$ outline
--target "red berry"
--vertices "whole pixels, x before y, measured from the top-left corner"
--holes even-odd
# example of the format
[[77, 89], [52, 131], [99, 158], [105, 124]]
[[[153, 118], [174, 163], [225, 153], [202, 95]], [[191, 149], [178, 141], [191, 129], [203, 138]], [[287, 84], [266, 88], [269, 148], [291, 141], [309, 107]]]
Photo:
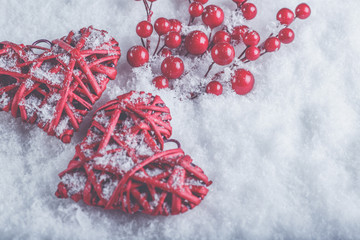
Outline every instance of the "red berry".
[[160, 53], [161, 56], [166, 57], [173, 55], [172, 54], [171, 50], [170, 50], [167, 48], [163, 48]]
[[243, 3], [241, 10], [243, 14], [243, 16], [246, 20], [250, 20], [256, 17], [257, 11], [257, 9], [255, 5], [251, 3], [245, 3], [244, 5]]
[[265, 43], [264, 47], [267, 52], [272, 52], [276, 51], [280, 49], [281, 42], [280, 41], [277, 37], [272, 37], [268, 38], [265, 42]]
[[176, 32], [171, 32], [166, 36], [165, 41], [165, 45], [170, 48], [176, 48], [180, 46], [181, 44], [182, 39], [181, 38], [180, 34]]
[[204, 53], [207, 50], [209, 42], [208, 43], [208, 38], [204, 32], [200, 31], [193, 31], [186, 36], [185, 41], [185, 47], [188, 52], [194, 55], [200, 55]]
[[221, 95], [223, 91], [223, 87], [222, 87], [221, 83], [220, 83], [217, 81], [212, 81], [207, 85], [206, 89], [206, 93], [213, 94], [217, 95], [217, 96]]
[[205, 4], [209, 1], [207, 0], [195, 0], [193, 1], [198, 2], [202, 4]]
[[155, 2], [157, 0], [147, 0], [150, 2]]
[[243, 40], [245, 45], [250, 46], [255, 46], [259, 43], [260, 39], [260, 38], [259, 34], [255, 31], [250, 31], [246, 33]]
[[295, 36], [294, 31], [291, 29], [289, 28], [286, 28], [282, 29], [279, 33], [279, 39], [281, 43], [288, 44], [292, 42], [294, 40]]
[[147, 21], [143, 21], [139, 23], [138, 22], [136, 29], [136, 33], [142, 38], [146, 38], [150, 37], [153, 31], [153, 27], [151, 23]]
[[291, 24], [293, 22], [294, 18], [294, 14], [290, 9], [286, 8], [283, 8], [279, 10], [276, 17], [278, 21], [282, 24], [287, 26]]
[[161, 89], [168, 88], [169, 86], [169, 82], [167, 78], [163, 76], [159, 76], [155, 77], [152, 81], [152, 82], [155, 86], [156, 88]]
[[260, 52], [259, 48], [258, 48], [254, 46], [251, 46], [246, 49], [245, 54], [246, 59], [251, 60], [249, 61], [253, 61], [257, 60], [260, 56]]
[[204, 23], [204, 24], [208, 26], [212, 29], [222, 24], [222, 23], [224, 19], [224, 14], [223, 10], [219, 7], [215, 5], [208, 5], [204, 10], [202, 14], [202, 20]]
[[249, 27], [245, 25], [240, 25], [242, 26], [238, 26], [234, 27], [231, 35], [232, 39], [240, 41], [238, 40], [240, 40], [244, 38], [245, 34], [249, 31]]
[[184, 66], [183, 61], [178, 57], [170, 56], [166, 58], [165, 58], [161, 65], [161, 70], [164, 76], [168, 78], [169, 79], [174, 79], [178, 78], [183, 74], [184, 70]]
[[311, 13], [311, 10], [309, 6], [305, 3], [303, 3], [299, 4], [296, 8], [295, 13], [296, 13], [296, 17], [300, 18], [301, 19], [305, 19], [309, 17]]
[[214, 34], [213, 41], [212, 39], [213, 44], [222, 43], [220, 42], [225, 42], [230, 43], [231, 38], [229, 33], [226, 32], [222, 30], [218, 31]]
[[250, 92], [252, 89], [254, 85], [254, 78], [251, 72], [244, 69], [239, 69], [235, 71], [233, 77], [232, 75], [231, 81], [232, 87], [236, 93], [240, 95], [244, 95]]
[[189, 12], [192, 18], [193, 17], [198, 17], [202, 15], [204, 8], [202, 4], [197, 2], [194, 2], [190, 4], [189, 8]]
[[226, 65], [230, 64], [233, 60], [235, 56], [235, 51], [232, 45], [228, 43], [218, 43], [212, 48], [211, 53], [211, 54], [213, 61], [219, 65]]
[[171, 19], [169, 20], [170, 24], [170, 31], [179, 32], [180, 32], [182, 28], [182, 24], [179, 20], [175, 19]]
[[166, 34], [170, 31], [170, 22], [165, 18], [158, 18], [155, 22], [154, 26], [155, 30], [160, 36]]
[[143, 65], [147, 62], [149, 61], [149, 54], [146, 48], [145, 48], [141, 46], [134, 46], [130, 48], [127, 53], [127, 60], [129, 64], [133, 67], [138, 67]]

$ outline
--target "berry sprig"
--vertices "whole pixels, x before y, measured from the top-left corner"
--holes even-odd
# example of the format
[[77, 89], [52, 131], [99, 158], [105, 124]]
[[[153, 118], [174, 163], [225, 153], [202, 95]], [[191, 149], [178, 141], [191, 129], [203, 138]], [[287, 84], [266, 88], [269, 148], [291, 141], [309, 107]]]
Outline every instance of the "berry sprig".
[[[277, 25], [277, 32], [271, 33], [262, 43], [258, 32], [243, 23], [255, 18], [258, 12], [255, 5], [247, 0], [231, 0], [236, 4], [236, 8], [225, 11], [218, 5], [208, 4], [208, 0], [189, 0], [188, 12], [189, 18], [187, 25], [176, 19], [158, 18], [152, 25], [151, 20], [153, 3], [157, 0], [143, 0], [147, 15], [147, 20], [139, 23], [136, 28], [136, 33], [141, 39], [142, 45], [135, 46], [129, 49], [127, 56], [130, 66], [151, 68], [155, 73], [159, 67], [162, 75], [153, 77], [152, 83], [159, 89], [167, 88], [174, 89], [192, 98], [204, 92], [217, 95], [221, 95], [225, 89], [231, 89], [241, 96], [250, 92], [254, 85], [255, 79], [252, 73], [244, 67], [247, 63], [255, 61], [267, 53], [278, 51], [282, 44], [288, 44], [294, 41], [295, 33], [289, 26], [297, 19], [307, 19], [311, 13], [310, 7], [306, 3], [302, 3], [297, 6], [294, 12], [287, 8], [280, 9], [276, 15]], [[150, 53], [150, 39], [153, 35], [154, 29], [157, 35], [157, 45]], [[225, 21], [225, 12], [230, 12], [229, 20]], [[215, 65], [218, 72], [211, 72]], [[210, 62], [206, 70], [204, 62]]]

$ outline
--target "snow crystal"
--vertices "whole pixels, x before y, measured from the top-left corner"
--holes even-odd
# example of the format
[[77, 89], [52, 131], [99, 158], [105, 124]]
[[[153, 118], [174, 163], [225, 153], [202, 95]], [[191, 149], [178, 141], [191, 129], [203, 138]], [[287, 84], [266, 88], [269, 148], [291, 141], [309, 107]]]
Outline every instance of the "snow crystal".
[[63, 117], [60, 121], [58, 125], [55, 130], [56, 136], [60, 136], [65, 130], [69, 128], [69, 119], [70, 121], [69, 117], [65, 116], [67, 117]]
[[97, 83], [101, 84], [103, 81], [107, 79], [107, 75], [106, 74], [98, 73], [99, 74], [95, 74], [95, 78], [97, 82]]
[[153, 152], [146, 142], [145, 143], [144, 135], [138, 135], [134, 136], [129, 134], [123, 133], [121, 135], [126, 143], [129, 147], [135, 149], [137, 154], [140, 155], [149, 156], [153, 155]]
[[21, 69], [17, 67], [16, 66], [16, 61], [15, 52], [12, 50], [10, 50], [7, 54], [1, 55], [0, 56], [0, 68], [3, 68], [4, 70], [11, 71], [9, 70], [16, 72], [21, 72]]
[[30, 79], [26, 79], [25, 81], [25, 85], [26, 89], [29, 89], [34, 85], [34, 81]]
[[132, 158], [128, 157], [126, 152], [124, 149], [123, 151], [119, 151], [114, 153], [108, 154], [102, 155], [104, 156], [94, 158], [93, 161], [97, 164], [107, 166], [105, 165], [109, 165], [115, 168], [119, 171], [124, 172], [126, 172], [132, 169], [135, 165], [134, 160], [133, 162]]
[[52, 120], [55, 116], [56, 105], [58, 101], [61, 97], [61, 95], [57, 93], [54, 93], [49, 96], [46, 102], [46, 103], [41, 106], [38, 105], [42, 102], [36, 97], [32, 97], [26, 100], [24, 104], [27, 110], [27, 111], [32, 112], [37, 111], [38, 118], [43, 122], [48, 122]]
[[[97, 30], [93, 29], [90, 34], [86, 39], [85, 45], [84, 45], [83, 49], [85, 50], [90, 49], [94, 50], [97, 49], [108, 50], [112, 47], [106, 45], [102, 46], [103, 44], [110, 41], [111, 40], [111, 36], [108, 34], [104, 32]], [[98, 47], [100, 47], [101, 45], [101, 48]]]
[[58, 59], [63, 62], [67, 65], [70, 63], [70, 59], [71, 59], [69, 54], [62, 54], [58, 56]]
[[200, 186], [204, 186], [204, 183], [202, 181], [192, 178], [186, 178], [186, 180], [185, 184], [187, 185]]
[[70, 196], [84, 190], [87, 179], [85, 174], [84, 173], [76, 172], [74, 173], [68, 173], [64, 175], [61, 179], [61, 182], [67, 186], [68, 192], [68, 193]]
[[105, 111], [103, 110], [98, 112], [97, 112], [94, 118], [94, 121], [96, 121], [102, 125], [106, 128], [107, 128], [109, 124], [110, 118], [109, 116], [105, 115]]
[[108, 180], [110, 181], [105, 184], [104, 185], [102, 189], [103, 190], [102, 193], [102, 197], [106, 199], [107, 200], [109, 200], [113, 193], [114, 193], [115, 189], [117, 186], [119, 182], [118, 180], [112, 181], [113, 180]]
[[31, 116], [40, 109], [39, 106], [41, 103], [41, 99], [40, 99], [37, 97], [32, 95], [25, 100], [21, 101], [19, 105], [24, 105], [28, 116]]
[[62, 85], [65, 78], [65, 75], [61, 72], [55, 73], [51, 73], [50, 70], [55, 66], [49, 62], [45, 62], [38, 68], [32, 69], [31, 72], [34, 77], [44, 80], [51, 84], [53, 84]]
[[156, 176], [164, 172], [162, 169], [156, 168], [152, 169], [146, 168], [145, 170], [147, 174], [151, 177]]
[[4, 93], [0, 95], [0, 109], [1, 109], [8, 105], [10, 101], [10, 97], [5, 93]]

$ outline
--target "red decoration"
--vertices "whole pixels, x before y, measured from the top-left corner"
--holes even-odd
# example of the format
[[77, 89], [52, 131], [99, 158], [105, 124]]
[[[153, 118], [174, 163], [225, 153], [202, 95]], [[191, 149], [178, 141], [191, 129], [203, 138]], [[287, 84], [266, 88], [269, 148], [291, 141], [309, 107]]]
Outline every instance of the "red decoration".
[[169, 79], [174, 79], [178, 78], [183, 74], [184, 70], [184, 65], [182, 60], [178, 57], [168, 56], [170, 57], [166, 57], [162, 63], [161, 68], [163, 75]]
[[[175, 19], [158, 18], [154, 24], [155, 30], [158, 34], [157, 45], [153, 44], [155, 50], [153, 51], [151, 45], [151, 36], [146, 35], [146, 41], [141, 39], [142, 46], [150, 52], [149, 63], [145, 67], [152, 72], [147, 78], [151, 79], [153, 75], [156, 75], [161, 64], [162, 73], [168, 80], [170, 84], [165, 87], [177, 92], [181, 98], [186, 97], [193, 99], [205, 92], [209, 93], [209, 86], [219, 86], [210, 83], [216, 81], [227, 87], [233, 80], [232, 75], [236, 75], [235, 71], [246, 68], [245, 64], [255, 61], [269, 53], [279, 50], [282, 43], [288, 44], [294, 41], [295, 33], [288, 27], [297, 19], [307, 19], [311, 13], [310, 7], [305, 3], [299, 4], [294, 11], [287, 8], [280, 9], [276, 16], [277, 22], [270, 34], [260, 42], [260, 34], [248, 25], [237, 25], [239, 18], [245, 21], [254, 19], [257, 15], [257, 7], [249, 0], [234, 0], [220, 1], [222, 6], [209, 5], [207, 0], [182, 1], [188, 5], [189, 22], [182, 25], [192, 26], [181, 29], [181, 22]], [[179, 56], [184, 64], [184, 69], [172, 76], [172, 68], [164, 72], [164, 67], [169, 59], [163, 59], [171, 55], [175, 58]], [[151, 18], [153, 14], [153, 9], [156, 4], [149, 4], [147, 0], [143, 0], [147, 16], [147, 22], [151, 23]], [[233, 91], [241, 95], [249, 91], [235, 90]], [[202, 65], [209, 64], [208, 70], [204, 73]], [[218, 66], [216, 73], [211, 71], [216, 62]], [[154, 87], [159, 88], [159, 81], [153, 81]], [[238, 83], [232, 85], [234, 89], [239, 89]], [[163, 49], [165, 47], [171, 48], [171, 52]], [[230, 6], [229, 2], [234, 2], [236, 6]], [[252, 89], [252, 85], [247, 85], [246, 89]], [[202, 20], [194, 21], [200, 15]], [[209, 54], [211, 55], [213, 62], [209, 61]], [[200, 30], [207, 28], [206, 33]], [[132, 72], [137, 76], [139, 71]], [[228, 91], [229, 87], [222, 90]], [[170, 26], [168, 30], [167, 21]], [[225, 21], [225, 12], [227, 16]], [[133, 66], [130, 60], [129, 64]], [[243, 47], [238, 45], [246, 45]]]
[[[93, 27], [82, 28], [78, 33], [71, 32], [65, 37], [52, 41], [40, 40], [31, 45], [16, 44], [9, 42], [0, 42], [0, 110], [9, 111], [15, 117], [21, 117], [24, 122], [35, 123], [50, 135], [55, 135], [64, 142], [69, 143], [74, 131], [78, 130], [83, 118], [99, 98], [105, 89], [109, 79], [115, 79], [117, 72], [115, 68], [120, 56], [120, 49], [117, 41], [108, 35], [106, 31], [94, 29]], [[40, 42], [46, 42], [50, 44], [51, 48], [36, 46]], [[41, 54], [34, 53], [34, 49], [41, 50]]]
[[186, 36], [185, 41], [185, 47], [187, 51], [191, 54], [196, 55], [200, 55], [204, 53], [208, 48], [209, 43], [208, 38], [204, 32], [200, 31], [193, 31]]
[[133, 67], [138, 67], [142, 66], [149, 61], [149, 54], [147, 49], [141, 46], [134, 46], [128, 50], [127, 55], [127, 60], [129, 64]]
[[191, 158], [185, 154], [179, 145], [177, 149], [163, 151], [164, 144], [171, 135], [172, 129], [169, 122], [171, 118], [169, 110], [159, 96], [154, 96], [150, 94], [131, 92], [118, 97], [116, 100], [108, 102], [96, 112], [91, 126], [85, 139], [76, 148], [76, 154], [66, 170], [59, 174], [62, 180], [59, 184], [56, 194], [59, 198], [71, 198], [76, 201], [82, 199], [87, 205], [99, 206], [108, 209], [120, 209], [127, 213], [141, 212], [154, 215], [160, 215], [179, 214], [198, 205], [208, 192], [206, 187], [211, 183], [201, 169], [193, 164]]
[[283, 8], [279, 10], [277, 14], [277, 20], [282, 24], [287, 26], [291, 24], [294, 20], [295, 14], [294, 16], [294, 12], [287, 8]]

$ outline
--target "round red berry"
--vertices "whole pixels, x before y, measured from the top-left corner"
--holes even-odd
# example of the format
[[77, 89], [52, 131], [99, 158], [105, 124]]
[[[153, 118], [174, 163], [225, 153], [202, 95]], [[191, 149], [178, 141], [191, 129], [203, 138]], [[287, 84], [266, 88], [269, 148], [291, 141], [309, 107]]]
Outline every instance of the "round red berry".
[[168, 88], [169, 86], [169, 82], [167, 78], [163, 76], [159, 76], [155, 77], [152, 81], [152, 82], [155, 86], [156, 88], [161, 89]]
[[164, 48], [160, 51], [160, 55], [164, 57], [167, 57], [172, 55], [171, 49], [170, 51], [168, 48]]
[[196, 55], [200, 55], [204, 53], [207, 50], [208, 46], [209, 43], [208, 38], [204, 32], [200, 31], [193, 31], [186, 36], [185, 41], [185, 47], [187, 51], [191, 54]]
[[295, 13], [297, 15], [295, 16], [301, 19], [305, 19], [309, 17], [311, 13], [311, 10], [309, 6], [305, 3], [303, 3], [299, 4], [296, 8]]
[[245, 25], [241, 25], [239, 26], [235, 26], [233, 29], [231, 36], [231, 38], [238, 41], [244, 38], [245, 34], [249, 31], [249, 27]]
[[241, 8], [242, 14], [243, 12], [243, 16], [246, 20], [250, 20], [256, 17], [257, 11], [257, 9], [255, 5], [251, 3], [244, 3]]
[[168, 78], [169, 79], [174, 79], [178, 78], [183, 74], [184, 70], [184, 66], [183, 61], [178, 57], [170, 56], [166, 58], [165, 58], [161, 65], [161, 70], [164, 76]]
[[226, 32], [222, 30], [215, 32], [212, 42], [214, 44], [215, 44], [219, 43], [224, 42], [230, 43], [231, 38], [229, 33]]
[[293, 22], [294, 18], [294, 14], [290, 9], [286, 8], [283, 8], [279, 10], [276, 17], [278, 21], [282, 24], [287, 26], [291, 24]]
[[175, 19], [171, 19], [169, 20], [170, 24], [170, 31], [179, 32], [180, 32], [182, 28], [182, 24], [179, 20]]
[[147, 21], [143, 21], [139, 23], [138, 24], [136, 28], [136, 33], [142, 38], [146, 38], [150, 37], [153, 31], [153, 27], [151, 23]]
[[170, 31], [170, 22], [165, 18], [158, 18], [155, 22], [154, 26], [155, 30], [160, 36], [166, 34]]
[[177, 32], [169, 32], [165, 39], [165, 45], [170, 48], [176, 48], [180, 46], [181, 44], [181, 40], [182, 42], [180, 34]]
[[280, 49], [281, 42], [280, 41], [277, 37], [272, 37], [268, 38], [265, 42], [265, 43], [264, 47], [267, 52], [272, 52], [276, 51]]
[[295, 38], [295, 34], [293, 30], [289, 28], [285, 28], [283, 29], [279, 32], [279, 36], [278, 37], [281, 43], [288, 44], [292, 42], [293, 42], [294, 38]]
[[204, 23], [204, 24], [208, 26], [212, 29], [222, 24], [224, 19], [224, 14], [223, 10], [219, 7], [215, 5], [208, 5], [204, 10], [202, 14], [202, 20]]
[[243, 40], [244, 44], [248, 46], [255, 46], [259, 43], [260, 39], [260, 38], [259, 34], [255, 31], [250, 31], [246, 33]]
[[232, 87], [235, 92], [240, 95], [244, 95], [250, 92], [252, 89], [254, 85], [254, 78], [251, 72], [244, 69], [239, 69], [235, 71], [231, 79], [231, 81]]
[[215, 63], [219, 65], [226, 65], [230, 64], [233, 60], [235, 56], [235, 51], [232, 45], [228, 43], [218, 43], [212, 48], [211, 53], [212, 58]]
[[222, 84], [217, 81], [211, 81], [206, 87], [206, 93], [213, 94], [217, 95], [218, 96], [222, 94], [223, 90]]
[[145, 48], [141, 46], [134, 46], [130, 48], [127, 53], [127, 60], [129, 64], [133, 67], [138, 67], [143, 65], [149, 61], [149, 54], [146, 48]]
[[157, 0], [147, 0], [150, 2], [155, 2]]
[[204, 8], [202, 4], [197, 2], [194, 2], [190, 4], [189, 8], [189, 12], [192, 18], [193, 17], [198, 17], [202, 15]]
[[249, 61], [253, 61], [257, 60], [260, 56], [260, 51], [258, 47], [253, 46], [246, 48], [245, 55], [246, 59], [251, 60]]

